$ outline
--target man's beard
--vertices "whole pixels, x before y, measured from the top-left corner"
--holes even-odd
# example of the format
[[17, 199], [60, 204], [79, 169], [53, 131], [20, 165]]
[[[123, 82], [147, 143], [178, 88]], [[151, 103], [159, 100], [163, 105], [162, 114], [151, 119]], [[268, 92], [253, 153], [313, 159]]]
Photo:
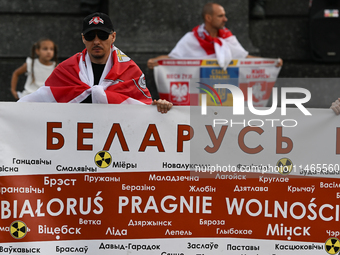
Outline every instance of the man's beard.
[[99, 55], [95, 55], [91, 54], [92, 57], [96, 59], [102, 59], [105, 55], [106, 54]]

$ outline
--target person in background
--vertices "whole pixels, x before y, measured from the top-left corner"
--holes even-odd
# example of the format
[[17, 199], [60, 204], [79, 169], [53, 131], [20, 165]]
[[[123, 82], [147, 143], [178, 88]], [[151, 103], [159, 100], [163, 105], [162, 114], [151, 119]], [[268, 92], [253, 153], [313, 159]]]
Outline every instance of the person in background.
[[82, 38], [85, 48], [81, 53], [78, 53], [59, 64], [46, 81], [44, 86], [35, 92], [19, 100], [19, 102], [46, 102], [69, 103], [88, 103], [111, 104], [149, 104], [157, 105], [158, 112], [165, 113], [172, 108], [172, 103], [161, 99], [152, 101], [151, 96], [146, 86], [144, 75], [137, 65], [125, 54], [119, 49], [113, 45], [116, 39], [116, 34], [109, 16], [103, 13], [97, 13], [89, 14], [83, 21]]
[[[192, 31], [185, 34], [176, 45], [174, 49], [167, 55], [164, 55], [149, 59], [147, 63], [148, 68], [152, 69], [158, 65], [158, 59], [175, 58], [188, 58], [205, 59], [216, 58], [220, 67], [226, 69], [232, 59], [251, 58], [257, 58], [257, 57], [249, 55], [248, 51], [245, 50], [230, 30], [225, 27], [227, 20], [226, 14], [224, 9], [220, 4], [210, 2], [203, 7], [202, 16], [204, 23], [195, 27]], [[279, 67], [283, 65], [283, 61], [279, 58], [276, 66]]]
[[[34, 43], [31, 49], [31, 57], [27, 58], [25, 63], [14, 71], [12, 75], [11, 84], [11, 92], [15, 99], [19, 99], [26, 95], [30, 94], [34, 92], [44, 85], [45, 81], [50, 75], [56, 66], [57, 64], [57, 47], [55, 43], [51, 40], [47, 38], [43, 38]], [[17, 91], [17, 85], [20, 74], [21, 75], [25, 73], [27, 73], [27, 77], [23, 92]]]

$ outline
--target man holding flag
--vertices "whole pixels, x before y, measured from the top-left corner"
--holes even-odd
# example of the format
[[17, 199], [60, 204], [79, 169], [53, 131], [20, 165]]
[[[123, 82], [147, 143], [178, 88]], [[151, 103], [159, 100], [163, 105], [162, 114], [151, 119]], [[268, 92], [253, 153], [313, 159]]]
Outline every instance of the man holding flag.
[[[192, 31], [185, 34], [176, 45], [174, 49], [168, 55], [164, 55], [149, 59], [147, 63], [148, 67], [152, 69], [159, 64], [156, 62], [160, 59], [171, 58], [179, 58], [208, 59], [212, 58], [217, 59], [219, 66], [225, 70], [231, 61], [232, 59], [253, 58], [242, 46], [228, 28], [224, 28], [227, 21], [224, 8], [220, 5], [216, 3], [208, 3], [203, 7], [202, 16], [204, 23], [195, 27]], [[282, 59], [279, 58], [276, 66], [280, 67], [283, 63]]]

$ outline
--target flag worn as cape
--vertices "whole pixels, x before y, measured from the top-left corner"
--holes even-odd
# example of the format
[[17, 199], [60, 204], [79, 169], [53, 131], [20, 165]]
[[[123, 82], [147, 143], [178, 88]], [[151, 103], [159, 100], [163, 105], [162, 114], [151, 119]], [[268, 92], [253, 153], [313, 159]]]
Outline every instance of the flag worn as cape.
[[94, 84], [94, 81], [91, 61], [86, 49], [81, 53], [76, 54], [58, 65], [50, 77], [46, 80], [45, 85], [35, 92], [22, 98], [19, 102], [47, 102], [70, 103], [78, 103], [84, 100], [91, 94], [93, 103], [124, 104], [152, 104], [151, 96], [146, 86], [144, 75], [137, 65], [126, 55], [117, 48], [113, 46], [98, 85]]

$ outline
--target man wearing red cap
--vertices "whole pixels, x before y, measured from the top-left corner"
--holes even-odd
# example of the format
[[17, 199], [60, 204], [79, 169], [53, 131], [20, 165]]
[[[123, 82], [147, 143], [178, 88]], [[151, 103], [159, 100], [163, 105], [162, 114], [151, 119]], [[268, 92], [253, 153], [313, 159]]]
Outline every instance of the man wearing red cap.
[[78, 53], [58, 65], [42, 87], [34, 93], [22, 98], [19, 102], [47, 102], [70, 103], [91, 103], [114, 104], [156, 104], [159, 112], [166, 113], [173, 105], [165, 100], [152, 101], [151, 96], [146, 86], [144, 75], [137, 65], [126, 55], [112, 44], [116, 41], [116, 33], [113, 28], [110, 18], [105, 13], [94, 13], [84, 18], [83, 22], [82, 39], [86, 48], [80, 53]]

